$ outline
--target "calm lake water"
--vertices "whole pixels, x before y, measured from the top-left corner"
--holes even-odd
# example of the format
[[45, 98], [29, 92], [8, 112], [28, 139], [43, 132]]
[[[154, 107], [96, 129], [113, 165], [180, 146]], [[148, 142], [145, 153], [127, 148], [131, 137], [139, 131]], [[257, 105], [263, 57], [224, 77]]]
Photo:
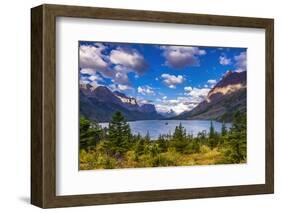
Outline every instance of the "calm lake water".
[[[136, 121], [128, 122], [130, 126], [132, 133], [136, 135], [139, 133], [141, 136], [145, 136], [148, 131], [151, 138], [152, 139], [157, 139], [160, 134], [173, 134], [176, 126], [177, 126], [181, 123], [182, 125], [186, 130], [188, 134], [192, 134], [195, 136], [199, 132], [205, 130], [208, 134], [210, 126], [210, 121], [208, 120], [143, 120], [141, 121]], [[219, 132], [221, 131], [222, 123], [214, 121], [213, 120], [213, 124], [215, 131]], [[103, 127], [108, 127], [108, 123], [101, 123], [99, 124]], [[231, 123], [226, 123], [226, 127], [229, 128], [231, 127]]]

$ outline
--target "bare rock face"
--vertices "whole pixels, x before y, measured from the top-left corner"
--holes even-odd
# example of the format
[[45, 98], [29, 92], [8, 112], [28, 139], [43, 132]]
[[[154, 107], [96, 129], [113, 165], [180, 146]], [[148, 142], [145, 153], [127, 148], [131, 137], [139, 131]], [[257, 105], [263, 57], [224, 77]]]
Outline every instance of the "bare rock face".
[[242, 72], [236, 72], [228, 71], [218, 83], [212, 88], [208, 94], [207, 99], [209, 101], [216, 101], [216, 99], [240, 90], [246, 88], [246, 71]]
[[119, 104], [130, 110], [138, 110], [139, 107], [137, 102], [135, 98], [131, 97], [128, 97], [124, 94], [118, 91], [114, 91], [113, 94], [118, 98], [120, 102]]

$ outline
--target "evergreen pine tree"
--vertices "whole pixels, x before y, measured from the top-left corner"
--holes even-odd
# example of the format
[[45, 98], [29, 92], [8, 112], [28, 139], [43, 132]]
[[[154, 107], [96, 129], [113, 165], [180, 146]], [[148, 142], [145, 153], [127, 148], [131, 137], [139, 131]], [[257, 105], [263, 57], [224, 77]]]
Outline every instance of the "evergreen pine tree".
[[197, 138], [199, 139], [199, 143], [202, 145], [203, 144], [207, 144], [208, 141], [206, 140], [208, 139], [207, 135], [206, 130], [204, 130], [202, 131], [197, 134]]
[[210, 128], [209, 137], [212, 138], [214, 138], [215, 132], [213, 124], [213, 122], [211, 119]]
[[168, 141], [166, 140], [165, 139], [164, 135], [162, 135], [160, 134], [158, 138], [157, 142], [159, 145], [159, 149], [162, 151], [160, 152], [164, 152], [167, 151], [168, 147]]
[[200, 151], [200, 143], [199, 145], [200, 141], [198, 137], [196, 138], [191, 141], [192, 145], [192, 152], [195, 153], [199, 153]]
[[121, 112], [118, 111], [113, 114], [111, 122], [109, 123], [108, 134], [108, 141], [106, 145], [107, 148], [110, 152], [110, 154], [117, 155], [121, 155], [125, 153], [128, 149], [130, 144], [131, 138], [131, 131], [129, 125], [124, 117]]
[[218, 140], [220, 145], [223, 145], [226, 141], [228, 131], [226, 127], [225, 122], [223, 121], [221, 129], [221, 131], [220, 136], [218, 133]]
[[215, 138], [216, 138], [215, 136], [215, 132], [212, 120], [210, 123], [209, 137], [208, 140], [210, 148], [213, 149], [215, 147], [216, 143]]
[[239, 163], [245, 161], [246, 159], [247, 150], [246, 147], [247, 132], [246, 115], [242, 114], [238, 111], [239, 112], [235, 113], [232, 126], [227, 136], [229, 148], [229, 152], [227, 152], [227, 157], [231, 163]]
[[150, 141], [150, 135], [148, 130], [147, 133], [145, 136], [145, 138], [144, 138], [146, 143], [149, 143]]
[[224, 121], [222, 124], [221, 133], [222, 138], [223, 137], [226, 136], [227, 132], [227, 129]]
[[179, 126], [176, 126], [172, 139], [172, 144], [176, 149], [178, 152], [182, 152], [182, 153], [184, 152], [187, 145], [186, 140], [186, 133], [185, 129], [180, 122]]
[[143, 154], [144, 153], [145, 143], [144, 139], [140, 139], [136, 142], [135, 146], [135, 150], [136, 156], [139, 156]]
[[102, 130], [100, 126], [95, 122], [92, 122], [85, 118], [86, 117], [81, 116], [80, 118], [79, 133], [80, 134], [79, 147], [81, 149], [90, 149], [94, 148], [101, 139], [102, 137]]
[[177, 140], [182, 141], [184, 140], [186, 136], [186, 132], [184, 128], [180, 122], [179, 126], [176, 126], [175, 131], [173, 137], [173, 139]]

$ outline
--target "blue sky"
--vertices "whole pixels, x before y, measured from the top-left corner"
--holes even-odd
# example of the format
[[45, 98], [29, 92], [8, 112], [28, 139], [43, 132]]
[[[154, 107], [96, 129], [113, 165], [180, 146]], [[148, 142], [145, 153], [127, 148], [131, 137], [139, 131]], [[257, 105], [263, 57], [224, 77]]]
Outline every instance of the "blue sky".
[[91, 84], [94, 88], [100, 85], [106, 86], [112, 90], [117, 90], [131, 97], [135, 97], [139, 104], [149, 103], [153, 103], [158, 111], [163, 113], [172, 110], [176, 112], [177, 114], [193, 108], [206, 97], [209, 91], [220, 79], [228, 70], [240, 72], [246, 70], [246, 48], [207, 47], [193, 46], [178, 46], [166, 45], [144, 44], [135, 44], [100, 42], [91, 42], [79, 41], [79, 62], [80, 84]]

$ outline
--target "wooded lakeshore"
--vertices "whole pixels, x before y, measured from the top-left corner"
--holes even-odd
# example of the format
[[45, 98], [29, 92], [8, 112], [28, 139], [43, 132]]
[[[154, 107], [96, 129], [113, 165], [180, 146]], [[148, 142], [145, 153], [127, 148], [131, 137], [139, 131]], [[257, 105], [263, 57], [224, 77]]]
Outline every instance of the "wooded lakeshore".
[[144, 136], [132, 134], [130, 127], [122, 113], [117, 110], [112, 117], [108, 127], [103, 128], [96, 122], [91, 121], [81, 115], [80, 120], [80, 142], [79, 146], [80, 152], [80, 170], [106, 169], [127, 168], [159, 167], [176, 166], [208, 165], [221, 164], [235, 164], [246, 163], [247, 157], [247, 150], [246, 141], [247, 137], [246, 130], [246, 113], [237, 112], [234, 114], [231, 127], [228, 130], [224, 122], [220, 132], [215, 131], [212, 120], [210, 120], [210, 127], [208, 133], [204, 131], [199, 132], [196, 136], [187, 133], [185, 128], [180, 124], [177, 126], [172, 134], [159, 135], [158, 139], [154, 140], [150, 138], [149, 132]]

